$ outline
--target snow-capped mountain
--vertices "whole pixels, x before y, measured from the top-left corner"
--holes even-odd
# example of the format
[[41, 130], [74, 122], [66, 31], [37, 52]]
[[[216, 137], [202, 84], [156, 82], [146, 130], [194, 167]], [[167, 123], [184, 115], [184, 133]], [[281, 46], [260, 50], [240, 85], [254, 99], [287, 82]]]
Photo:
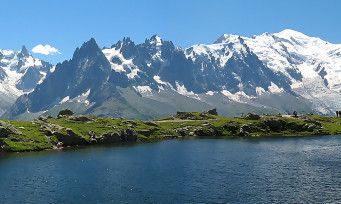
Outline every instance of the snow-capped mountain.
[[314, 110], [323, 114], [328, 114], [333, 113], [341, 107], [339, 98], [341, 91], [341, 44], [332, 44], [315, 37], [309, 37], [299, 32], [287, 29], [279, 33], [270, 34], [266, 33], [252, 38], [244, 38], [246, 43], [250, 48], [264, 63], [268, 67], [276, 72], [282, 73], [290, 79], [292, 90], [301, 96], [311, 101]]
[[14, 103], [15, 99], [25, 93], [32, 92], [36, 85], [42, 82], [51, 71], [50, 71], [53, 67], [52, 65], [39, 59], [35, 59], [27, 50], [24, 45], [20, 51], [2, 50], [0, 48], [0, 98], [1, 102], [0, 109], [0, 114], [2, 114], [7, 107]]
[[249, 38], [233, 35], [223, 35], [210, 45], [194, 45], [184, 50], [179, 47], [175, 47], [171, 41], [165, 41], [160, 37], [156, 35], [140, 44], [136, 44], [127, 37], [108, 48], [100, 49], [94, 39], [84, 43], [81, 47], [76, 49], [72, 59], [56, 65], [54, 72], [36, 87], [34, 91], [19, 98], [13, 106], [4, 116], [10, 118], [15, 118], [19, 116], [23, 118], [33, 118], [43, 113], [54, 115], [61, 109], [66, 108], [72, 109], [78, 114], [98, 115], [108, 117], [123, 117], [139, 119], [151, 119], [171, 114], [178, 110], [191, 111], [199, 111], [211, 108], [217, 108], [222, 115], [236, 115], [247, 112], [269, 113], [288, 112], [295, 110], [302, 113], [315, 112], [325, 114], [332, 114], [341, 104], [337, 99], [341, 88], [341, 79], [337, 74], [341, 68], [341, 63], [339, 59], [341, 45], [334, 45], [317, 38], [309, 37], [301, 33], [290, 30], [285, 30], [279, 33], [271, 34], [266, 33]]

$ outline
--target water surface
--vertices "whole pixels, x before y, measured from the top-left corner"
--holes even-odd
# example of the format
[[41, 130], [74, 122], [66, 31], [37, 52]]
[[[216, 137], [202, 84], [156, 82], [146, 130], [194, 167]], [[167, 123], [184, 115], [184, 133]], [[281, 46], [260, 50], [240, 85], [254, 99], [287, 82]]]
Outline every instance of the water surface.
[[325, 136], [323, 137], [289, 138], [275, 139], [264, 138], [240, 139], [207, 139], [173, 140], [142, 144], [102, 147], [93, 147], [75, 150], [51, 151], [28, 153], [22, 153], [0, 154], [0, 202], [5, 203], [155, 203], [278, 203], [341, 202], [341, 136]]

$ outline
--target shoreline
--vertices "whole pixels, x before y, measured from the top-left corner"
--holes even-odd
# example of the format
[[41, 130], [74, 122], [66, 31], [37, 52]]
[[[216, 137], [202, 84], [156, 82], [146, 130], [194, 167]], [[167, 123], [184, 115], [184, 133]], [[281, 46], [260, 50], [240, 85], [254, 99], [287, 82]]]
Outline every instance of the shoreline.
[[341, 118], [311, 115], [303, 116], [260, 115], [251, 113], [241, 117], [226, 118], [218, 116], [213, 110], [202, 112], [179, 112], [175, 115], [152, 121], [144, 121], [76, 115], [66, 115], [56, 118], [45, 116], [33, 121], [24, 121], [0, 120], [0, 147], [1, 152], [16, 152], [48, 150], [58, 150], [57, 144], [62, 143], [65, 148], [80, 146], [90, 146], [106, 144], [118, 144], [148, 142], [160, 141], [168, 139], [197, 137], [216, 138], [277, 138], [300, 137], [315, 137], [341, 134]]

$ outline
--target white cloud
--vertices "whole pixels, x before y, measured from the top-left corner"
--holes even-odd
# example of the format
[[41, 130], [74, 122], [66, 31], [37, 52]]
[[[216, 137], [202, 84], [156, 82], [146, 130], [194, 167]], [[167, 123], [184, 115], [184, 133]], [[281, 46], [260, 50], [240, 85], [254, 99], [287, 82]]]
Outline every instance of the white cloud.
[[62, 54], [58, 51], [59, 50], [55, 48], [50, 45], [46, 45], [44, 46], [40, 44], [36, 46], [32, 49], [32, 52], [47, 55]]

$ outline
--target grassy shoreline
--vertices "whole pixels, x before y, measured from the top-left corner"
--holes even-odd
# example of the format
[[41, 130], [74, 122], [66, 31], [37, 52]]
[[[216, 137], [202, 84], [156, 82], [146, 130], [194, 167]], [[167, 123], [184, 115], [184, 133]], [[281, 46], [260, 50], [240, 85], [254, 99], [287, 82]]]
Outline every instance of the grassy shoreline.
[[[218, 116], [209, 112], [179, 112], [175, 115], [152, 121], [144, 121], [97, 117], [91, 116], [64, 116], [57, 118], [53, 118], [45, 116], [33, 121], [0, 120], [0, 151], [5, 152], [35, 151], [49, 149], [56, 149], [57, 142], [63, 142], [65, 146], [73, 146], [120, 143], [143, 141], [155, 141], [167, 139], [192, 136], [223, 137], [269, 137], [273, 138], [282, 137], [297, 137], [327, 135], [336, 135], [341, 134], [341, 118], [312, 115], [304, 115], [296, 117], [285, 115], [266, 115], [248, 114], [243, 117], [236, 117], [226, 118]], [[88, 131], [93, 131], [95, 134], [92, 138]]]

